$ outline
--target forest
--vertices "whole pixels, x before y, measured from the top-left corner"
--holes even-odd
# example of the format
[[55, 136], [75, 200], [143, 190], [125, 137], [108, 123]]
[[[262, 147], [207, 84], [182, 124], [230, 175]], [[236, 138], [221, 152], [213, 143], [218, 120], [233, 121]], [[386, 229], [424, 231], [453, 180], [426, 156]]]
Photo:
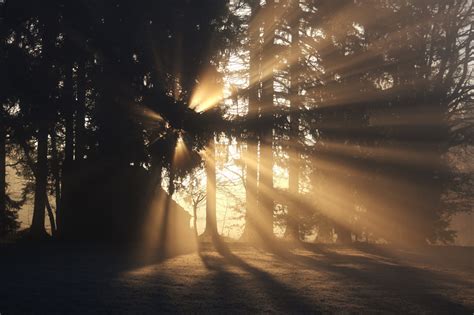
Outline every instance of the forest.
[[[451, 220], [462, 214], [473, 241], [474, 169], [474, 4], [472, 0], [167, 0], [63, 1], [0, 0], [0, 261], [6, 261], [1, 273], [12, 285], [16, 281], [6, 273], [17, 265], [35, 269], [34, 257], [44, 257], [57, 274], [65, 273], [67, 262], [79, 255], [95, 262], [87, 273], [100, 277], [99, 268], [114, 270], [129, 268], [94, 260], [102, 252], [121, 252], [139, 248], [140, 264], [150, 263], [151, 256], [159, 261], [197, 251], [205, 267], [223, 277], [205, 283], [213, 288], [203, 300], [217, 298], [214, 285], [230, 279], [220, 257], [285, 296], [286, 305], [277, 298], [257, 302], [260, 307], [236, 308], [242, 296], [233, 291], [236, 304], [200, 309], [180, 301], [179, 293], [160, 310], [164, 312], [341, 312], [433, 312], [438, 306], [442, 312], [473, 313], [472, 247], [454, 247], [458, 233]], [[367, 260], [374, 255], [407, 258], [413, 250], [432, 264], [449, 256], [469, 275], [463, 284], [456, 282], [457, 290], [466, 290], [460, 303], [427, 297], [411, 300], [405, 310], [398, 307], [403, 299], [374, 308], [356, 299], [354, 304], [325, 304], [314, 300], [300, 301], [301, 287], [293, 294], [266, 274], [251, 262], [263, 250], [288, 263], [298, 261], [337, 274], [340, 261], [362, 264], [371, 271], [366, 276], [344, 278], [357, 282], [383, 274], [393, 290], [399, 269], [388, 275]], [[17, 286], [0, 289], [0, 314], [41, 312], [150, 312], [158, 306], [145, 303], [138, 309], [117, 305], [111, 308], [96, 296], [76, 309], [36, 301], [30, 294], [28, 303], [42, 305], [44, 309], [17, 308], [8, 302], [9, 291], [17, 302], [25, 298]], [[320, 252], [328, 261], [309, 264], [310, 257], [297, 251]], [[412, 295], [421, 290], [412, 287], [417, 278], [436, 278], [417, 274], [405, 283]], [[40, 264], [37, 270], [40, 278], [49, 278], [51, 270]], [[174, 272], [189, 270], [191, 262], [178, 262]], [[244, 287], [241, 291], [257, 297], [259, 290]], [[451, 276], [432, 283], [451, 283]], [[87, 285], [98, 290], [105, 284]], [[314, 282], [307, 287], [319, 290]]]

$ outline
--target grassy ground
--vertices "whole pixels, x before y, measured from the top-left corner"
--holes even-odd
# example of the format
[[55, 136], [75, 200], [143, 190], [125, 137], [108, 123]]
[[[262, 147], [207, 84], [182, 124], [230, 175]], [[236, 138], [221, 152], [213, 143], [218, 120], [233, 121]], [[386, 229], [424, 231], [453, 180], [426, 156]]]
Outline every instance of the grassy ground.
[[193, 252], [166, 259], [157, 259], [146, 264], [139, 264], [125, 254], [107, 249], [52, 244], [46, 245], [4, 245], [0, 247], [0, 311], [1, 315], [25, 313], [47, 314], [54, 313], [135, 313], [184, 312], [254, 313], [271, 312], [285, 313], [344, 312], [435, 313], [459, 313], [472, 314], [474, 310], [474, 249], [458, 247], [431, 247], [415, 250], [403, 250], [385, 246], [368, 246], [304, 245], [292, 250], [264, 251], [241, 243], [230, 243], [217, 251], [209, 244], [203, 244], [201, 254]]

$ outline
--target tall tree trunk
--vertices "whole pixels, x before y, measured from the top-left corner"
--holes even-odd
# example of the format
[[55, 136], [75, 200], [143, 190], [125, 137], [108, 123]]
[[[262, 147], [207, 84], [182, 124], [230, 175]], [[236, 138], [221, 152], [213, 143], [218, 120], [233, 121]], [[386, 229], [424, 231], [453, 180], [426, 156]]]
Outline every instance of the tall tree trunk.
[[48, 129], [45, 122], [41, 122], [39, 127], [37, 139], [38, 145], [37, 151], [36, 174], [36, 179], [34, 203], [33, 217], [31, 227], [32, 236], [36, 238], [41, 238], [46, 236], [46, 232], [44, 224], [47, 190], [47, 181], [48, 167], [47, 162], [48, 140]]
[[297, 203], [299, 191], [299, 166], [300, 162], [299, 143], [300, 132], [299, 131], [299, 112], [300, 108], [299, 99], [299, 84], [298, 80], [300, 47], [299, 46], [299, 13], [298, 15], [299, 6], [298, 1], [290, 1], [290, 10], [291, 14], [296, 16], [295, 20], [291, 22], [291, 34], [292, 42], [290, 48], [290, 58], [292, 61], [290, 64], [290, 85], [289, 94], [291, 99], [290, 108], [290, 123], [289, 146], [289, 194], [290, 196], [287, 211], [287, 227], [285, 233], [285, 237], [299, 241], [299, 222], [298, 213], [300, 210]]
[[84, 159], [85, 151], [85, 122], [86, 100], [86, 71], [85, 67], [87, 62], [82, 61], [79, 65], [78, 71], [77, 98], [76, 126], [76, 139], [75, 143], [76, 155], [76, 160], [80, 161]]
[[273, 40], [274, 42], [274, 0], [268, 0], [265, 5], [264, 38], [264, 43], [262, 57], [262, 71], [263, 75], [261, 104], [260, 143], [259, 183], [258, 188], [259, 216], [259, 223], [260, 235], [264, 242], [273, 239], [273, 212], [274, 208], [273, 197], [273, 121], [274, 114], [273, 101], [274, 92], [273, 87], [274, 49]]
[[151, 170], [151, 174], [152, 180], [151, 185], [152, 193], [151, 197], [153, 198], [156, 194], [156, 193], [161, 191], [162, 187], [162, 169], [163, 169], [161, 161], [158, 161], [154, 160], [153, 162], [152, 160]]
[[161, 159], [156, 158], [156, 156], [152, 156], [152, 160], [150, 170], [150, 177], [148, 190], [146, 191], [144, 200], [143, 201], [143, 206], [146, 211], [151, 212], [153, 204], [157, 197], [159, 197], [162, 191], [162, 164]]
[[205, 164], [206, 176], [207, 180], [206, 191], [206, 225], [204, 234], [212, 236], [213, 238], [218, 236], [216, 214], [216, 180], [215, 141], [216, 140], [212, 139], [208, 146], [207, 154]]
[[55, 217], [52, 208], [48, 199], [48, 195], [46, 195], [45, 200], [46, 209], [47, 211], [51, 229], [51, 232], [52, 236], [56, 238], [57, 236], [57, 228], [55, 220]]
[[[300, 161], [298, 152], [295, 152], [296, 148], [290, 148], [289, 157], [289, 201], [287, 211], [287, 227], [285, 233], [285, 237], [290, 239], [299, 240], [299, 213], [301, 209], [298, 209], [299, 180], [299, 165]], [[293, 144], [299, 140], [290, 138]]]
[[[64, 160], [61, 171], [59, 183], [56, 183], [56, 192], [60, 191], [60, 199], [56, 207], [57, 217], [58, 236], [61, 237], [63, 230], [63, 225], [65, 213], [67, 210], [68, 198], [70, 198], [70, 187], [73, 183], [71, 182], [73, 163], [74, 159], [77, 160], [80, 155], [80, 150], [81, 146], [78, 146], [78, 130], [74, 131], [74, 113], [76, 109], [76, 102], [74, 98], [73, 65], [72, 61], [66, 65], [65, 78], [64, 108], [65, 122], [65, 153]], [[81, 87], [78, 81], [78, 91], [77, 95], [79, 103], [81, 96], [80, 89]], [[58, 160], [58, 173], [59, 171], [59, 158]], [[80, 71], [78, 71], [78, 76], [80, 76]], [[68, 45], [72, 45], [69, 41]], [[81, 116], [78, 113], [77, 116]]]
[[[54, 84], [46, 78], [47, 81], [42, 90], [41, 95], [38, 100], [41, 107], [37, 109], [38, 126], [37, 137], [37, 156], [36, 165], [32, 166], [35, 174], [35, 191], [33, 217], [31, 227], [31, 236], [34, 238], [43, 238], [47, 236], [44, 223], [45, 217], [45, 211], [47, 200], [48, 160], [48, 122], [50, 118], [51, 105], [50, 100], [50, 89]], [[54, 38], [54, 29], [52, 23], [53, 19], [50, 15], [51, 12], [45, 11], [40, 19], [44, 26], [42, 33], [42, 42], [41, 71], [46, 77], [50, 70], [51, 54]]]
[[[56, 208], [57, 214], [58, 231], [59, 237], [63, 231], [62, 227], [64, 219], [64, 211], [67, 211], [66, 206], [67, 203], [66, 198], [70, 198], [69, 190], [73, 159], [74, 159], [74, 121], [73, 117], [74, 109], [73, 84], [72, 69], [73, 65], [70, 62], [66, 67], [64, 100], [63, 101], [65, 120], [65, 147], [64, 151], [65, 153], [60, 182], [56, 185], [60, 184], [62, 193]], [[59, 170], [57, 170], [58, 174]]]
[[66, 67], [65, 76], [65, 80], [64, 85], [65, 89], [64, 96], [65, 98], [63, 106], [64, 106], [65, 124], [65, 162], [69, 164], [72, 162], [74, 154], [74, 129], [73, 118], [74, 108], [73, 87], [72, 68], [72, 64], [68, 63]]
[[245, 226], [244, 231], [242, 236], [242, 240], [247, 241], [255, 241], [255, 237], [257, 237], [258, 221], [258, 202], [257, 195], [258, 187], [257, 183], [258, 169], [258, 151], [257, 142], [253, 134], [247, 141], [247, 159], [245, 184], [246, 194], [246, 203]]
[[258, 142], [255, 125], [258, 115], [259, 102], [258, 97], [258, 84], [260, 80], [259, 75], [259, 63], [261, 47], [259, 41], [260, 28], [261, 24], [257, 17], [259, 7], [258, 3], [254, 3], [252, 9], [252, 17], [248, 29], [250, 40], [250, 81], [249, 92], [248, 119], [253, 127], [249, 129], [247, 141], [246, 172], [245, 184], [246, 194], [246, 203], [245, 226], [242, 236], [242, 240], [247, 241], [254, 241], [257, 234], [257, 230], [258, 218], [257, 220], [258, 202], [257, 194], [258, 188], [257, 182], [258, 172]]
[[174, 182], [175, 176], [174, 167], [171, 163], [170, 168], [168, 186], [168, 193], [166, 196], [163, 219], [162, 222], [162, 226], [160, 227], [161, 231], [158, 244], [158, 249], [164, 254], [166, 254], [170, 248], [169, 249], [169, 245], [173, 240], [168, 239], [171, 232], [169, 231], [170, 225], [170, 214], [172, 202], [172, 197], [175, 191], [175, 186]]
[[193, 226], [194, 234], [197, 241], [198, 238], [197, 221], [197, 213], [198, 203], [193, 203]]
[[6, 231], [6, 213], [7, 209], [6, 200], [6, 132], [3, 121], [2, 122], [0, 117], [0, 236], [4, 235]]
[[55, 206], [56, 228], [53, 232], [53, 236], [56, 236], [56, 232], [60, 229], [59, 225], [61, 223], [59, 219], [61, 215], [61, 186], [60, 165], [56, 138], [57, 138], [54, 128], [50, 134], [51, 138], [52, 165], [52, 171], [54, 179], [55, 197]]

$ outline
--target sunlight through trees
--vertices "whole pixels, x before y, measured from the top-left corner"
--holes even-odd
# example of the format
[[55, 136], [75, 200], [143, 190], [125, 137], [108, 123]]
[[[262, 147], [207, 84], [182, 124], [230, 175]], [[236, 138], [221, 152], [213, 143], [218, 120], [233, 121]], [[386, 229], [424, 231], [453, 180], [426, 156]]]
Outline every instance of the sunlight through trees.
[[[456, 236], [449, 223], [457, 212], [472, 212], [472, 169], [457, 167], [472, 146], [473, 3], [469, 1], [330, 1], [288, 0], [200, 2], [176, 1], [163, 4], [149, 0], [137, 5], [121, 0], [110, 6], [100, 2], [91, 4], [56, 1], [46, 8], [27, 0], [2, 2], [1, 58], [2, 72], [0, 147], [0, 235], [10, 234], [18, 228], [18, 210], [33, 207], [29, 231], [32, 238], [62, 238], [66, 239], [97, 238], [135, 240], [146, 231], [174, 230], [167, 220], [174, 208], [189, 212], [193, 219], [183, 225], [217, 239], [219, 234], [255, 243], [271, 243], [277, 236], [292, 241], [351, 242], [358, 241], [409, 244], [452, 242]], [[10, 187], [8, 173], [16, 173], [25, 183], [23, 187]], [[20, 200], [9, 197], [14, 189], [20, 192]]]

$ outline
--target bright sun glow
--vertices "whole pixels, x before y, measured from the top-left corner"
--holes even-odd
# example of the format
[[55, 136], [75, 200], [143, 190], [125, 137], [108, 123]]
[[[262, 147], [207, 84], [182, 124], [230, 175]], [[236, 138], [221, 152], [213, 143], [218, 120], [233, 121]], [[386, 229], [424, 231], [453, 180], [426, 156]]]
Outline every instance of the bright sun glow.
[[195, 90], [192, 94], [190, 103], [189, 107], [197, 112], [203, 112], [208, 110], [218, 105], [223, 99], [223, 89], [222, 85], [216, 82], [217, 78], [209, 72], [203, 75], [201, 79], [197, 84]]

